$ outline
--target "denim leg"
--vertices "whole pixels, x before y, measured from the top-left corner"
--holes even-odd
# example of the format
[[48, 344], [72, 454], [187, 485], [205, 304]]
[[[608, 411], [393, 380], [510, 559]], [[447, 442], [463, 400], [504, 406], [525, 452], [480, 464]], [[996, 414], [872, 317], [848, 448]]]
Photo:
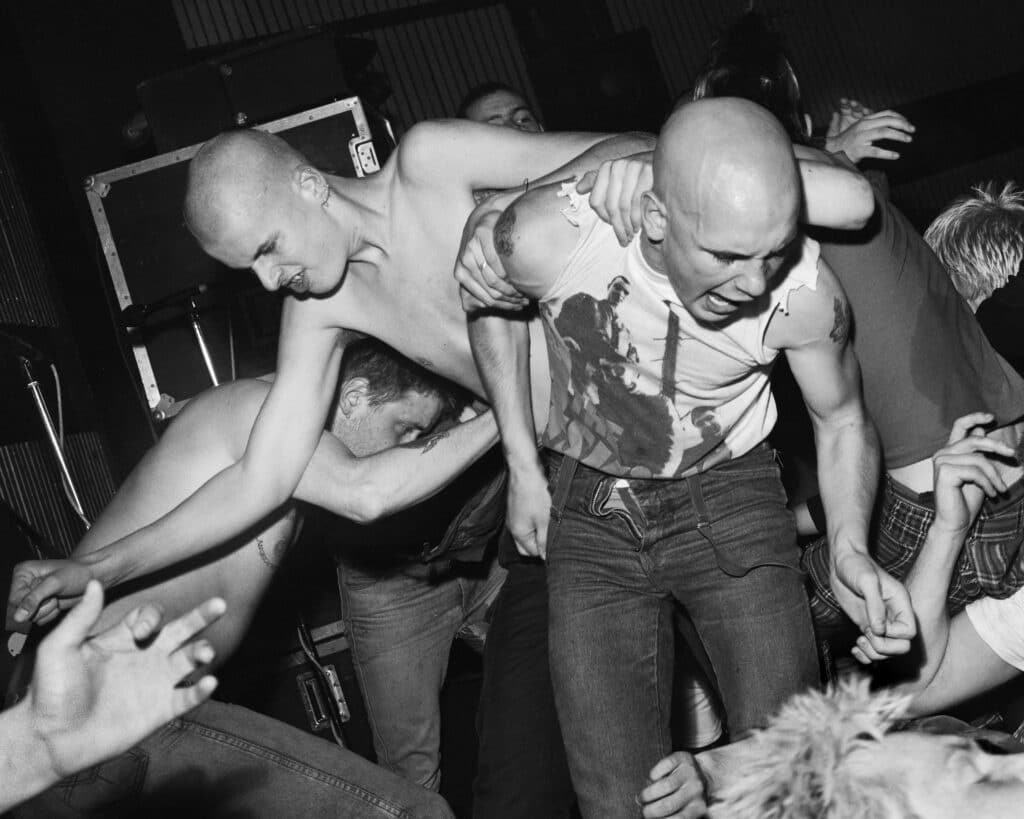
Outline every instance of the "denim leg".
[[686, 487], [690, 505], [699, 522], [697, 530], [679, 537], [658, 538], [659, 546], [650, 551], [658, 574], [688, 610], [715, 671], [732, 739], [760, 726], [792, 694], [817, 684], [819, 677], [810, 613], [801, 570], [794, 521], [786, 505], [777, 467], [766, 454], [756, 453], [691, 479]]
[[548, 565], [551, 673], [559, 719], [582, 815], [590, 819], [634, 818], [640, 814], [635, 800], [655, 762], [672, 750], [670, 727], [673, 664], [672, 603], [668, 595], [651, 584], [641, 560], [639, 539], [618, 513], [603, 519], [581, 510], [572, 501], [565, 509], [555, 540], [548, 543]]
[[380, 577], [342, 564], [338, 571], [343, 615], [349, 632], [353, 663], [366, 706], [378, 761], [382, 766], [425, 788], [437, 790], [440, 783], [440, 712], [439, 695], [445, 678], [452, 642], [462, 623], [462, 591], [457, 578], [450, 577], [437, 581], [393, 572]]
[[492, 609], [503, 585], [507, 574], [506, 569], [498, 563], [496, 558], [492, 557], [489, 561], [473, 569], [472, 574], [462, 573], [459, 581], [462, 592], [462, 618], [457, 636], [478, 653], [482, 653], [487, 634]]
[[479, 819], [561, 819], [568, 816], [575, 800], [555, 708], [548, 665], [548, 599], [545, 567], [541, 562], [513, 560], [508, 564], [508, 576], [494, 605], [484, 651], [484, 677], [478, 713], [479, 750], [477, 775], [474, 784], [474, 818]]
[[183, 719], [176, 720], [121, 757], [65, 780], [42, 796], [24, 805], [18, 815], [28, 817], [176, 817], [241, 816], [272, 819], [289, 816], [361, 819], [452, 819], [453, 815], [441, 797], [416, 786], [323, 739], [247, 709], [210, 700]]

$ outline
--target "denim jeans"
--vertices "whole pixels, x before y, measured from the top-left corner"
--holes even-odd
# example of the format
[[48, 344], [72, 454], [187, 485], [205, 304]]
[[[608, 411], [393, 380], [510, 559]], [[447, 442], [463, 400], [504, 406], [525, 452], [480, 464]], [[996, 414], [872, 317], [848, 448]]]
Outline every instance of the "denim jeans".
[[366, 706], [378, 761], [382, 766], [423, 787], [436, 791], [440, 784], [440, 747], [441, 721], [439, 695], [445, 679], [452, 641], [459, 636], [481, 649], [489, 611], [504, 581], [505, 571], [493, 557], [481, 563], [456, 563], [434, 578], [409, 569], [365, 570], [349, 562], [339, 564], [338, 581], [354, 666]]
[[184, 718], [173, 721], [124, 755], [68, 778], [17, 810], [14, 815], [27, 818], [99, 816], [106, 817], [239, 817], [310, 817], [362, 819], [452, 819], [453, 815], [443, 799], [323, 739], [250, 710], [210, 700]]
[[519, 556], [507, 533], [500, 546], [501, 559], [509, 573], [495, 605], [484, 651], [484, 676], [478, 713], [478, 766], [474, 785], [473, 814], [476, 819], [567, 819], [576, 802], [555, 707], [548, 662], [548, 602], [546, 569], [542, 561]]
[[673, 661], [672, 616], [675, 603], [685, 606], [710, 660], [725, 709], [729, 733], [734, 739], [763, 723], [791, 695], [817, 683], [818, 674], [812, 627], [799, 559], [795, 530], [772, 451], [763, 445], [752, 452], [693, 477], [676, 481], [619, 479], [564, 459], [555, 486], [547, 555], [550, 624], [549, 647], [553, 688], [572, 775], [583, 817], [636, 817], [636, 798], [654, 764], [671, 751], [670, 718]]

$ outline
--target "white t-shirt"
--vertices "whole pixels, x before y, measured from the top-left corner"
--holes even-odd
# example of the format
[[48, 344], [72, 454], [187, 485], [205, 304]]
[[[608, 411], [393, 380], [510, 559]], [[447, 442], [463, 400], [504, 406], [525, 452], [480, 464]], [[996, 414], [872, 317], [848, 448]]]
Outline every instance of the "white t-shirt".
[[967, 615], [973, 627], [984, 642], [1006, 663], [1024, 672], [1024, 587], [1008, 598], [1002, 599], [985, 597], [971, 603], [966, 608]]

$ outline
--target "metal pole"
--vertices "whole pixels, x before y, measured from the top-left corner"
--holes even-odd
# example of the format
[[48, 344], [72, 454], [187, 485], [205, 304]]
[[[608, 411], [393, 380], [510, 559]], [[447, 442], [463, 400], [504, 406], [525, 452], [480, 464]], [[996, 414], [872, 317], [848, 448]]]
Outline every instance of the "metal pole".
[[49, 411], [42, 394], [40, 386], [34, 375], [29, 361], [23, 357], [19, 357], [27, 380], [27, 388], [32, 395], [39, 415], [68, 491], [69, 499], [76, 513], [88, 525], [88, 521], [78, 493], [73, 481], [61, 446], [55, 431]]
[[202, 328], [199, 323], [198, 307], [194, 296], [189, 302], [190, 307], [189, 316], [194, 333], [209, 375], [213, 386], [219, 386], [219, 381], [209, 351]]

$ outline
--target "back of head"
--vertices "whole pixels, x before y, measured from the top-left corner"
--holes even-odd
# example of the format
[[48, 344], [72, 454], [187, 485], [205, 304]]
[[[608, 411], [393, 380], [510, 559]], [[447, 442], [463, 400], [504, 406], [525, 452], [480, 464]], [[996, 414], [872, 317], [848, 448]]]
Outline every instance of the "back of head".
[[267, 197], [286, 191], [296, 170], [309, 163], [301, 154], [280, 137], [260, 130], [247, 129], [226, 132], [206, 142], [189, 163], [184, 209], [187, 227], [201, 242], [216, 235], [224, 219], [234, 216], [244, 216], [247, 209], [264, 205]]
[[807, 143], [805, 114], [797, 78], [784, 47], [781, 35], [770, 26], [765, 17], [751, 10], [738, 17], [712, 45], [706, 65], [695, 82], [692, 96], [694, 100], [712, 97], [738, 97], [750, 100], [766, 108], [779, 119], [792, 141], [800, 143]]
[[442, 419], [456, 418], [467, 404], [469, 396], [460, 388], [451, 382], [428, 371], [375, 338], [363, 338], [346, 345], [343, 357], [340, 382], [355, 378], [364, 378], [367, 382], [367, 399], [372, 407], [403, 399], [410, 392], [439, 396], [442, 402]]
[[1019, 272], [1024, 261], [1024, 192], [1010, 181], [1000, 188], [994, 181], [974, 186], [971, 194], [957, 199], [930, 224], [923, 237], [947, 269], [958, 292], [974, 308]]
[[888, 780], [864, 776], [856, 764], [850, 764], [850, 754], [870, 748], [880, 740], [906, 708], [909, 698], [890, 691], [871, 693], [867, 678], [848, 678], [826, 693], [812, 690], [793, 696], [763, 730], [756, 732], [748, 741], [735, 745], [728, 780], [716, 794], [720, 801], [709, 809], [711, 819], [897, 819], [911, 815], [905, 795]]

